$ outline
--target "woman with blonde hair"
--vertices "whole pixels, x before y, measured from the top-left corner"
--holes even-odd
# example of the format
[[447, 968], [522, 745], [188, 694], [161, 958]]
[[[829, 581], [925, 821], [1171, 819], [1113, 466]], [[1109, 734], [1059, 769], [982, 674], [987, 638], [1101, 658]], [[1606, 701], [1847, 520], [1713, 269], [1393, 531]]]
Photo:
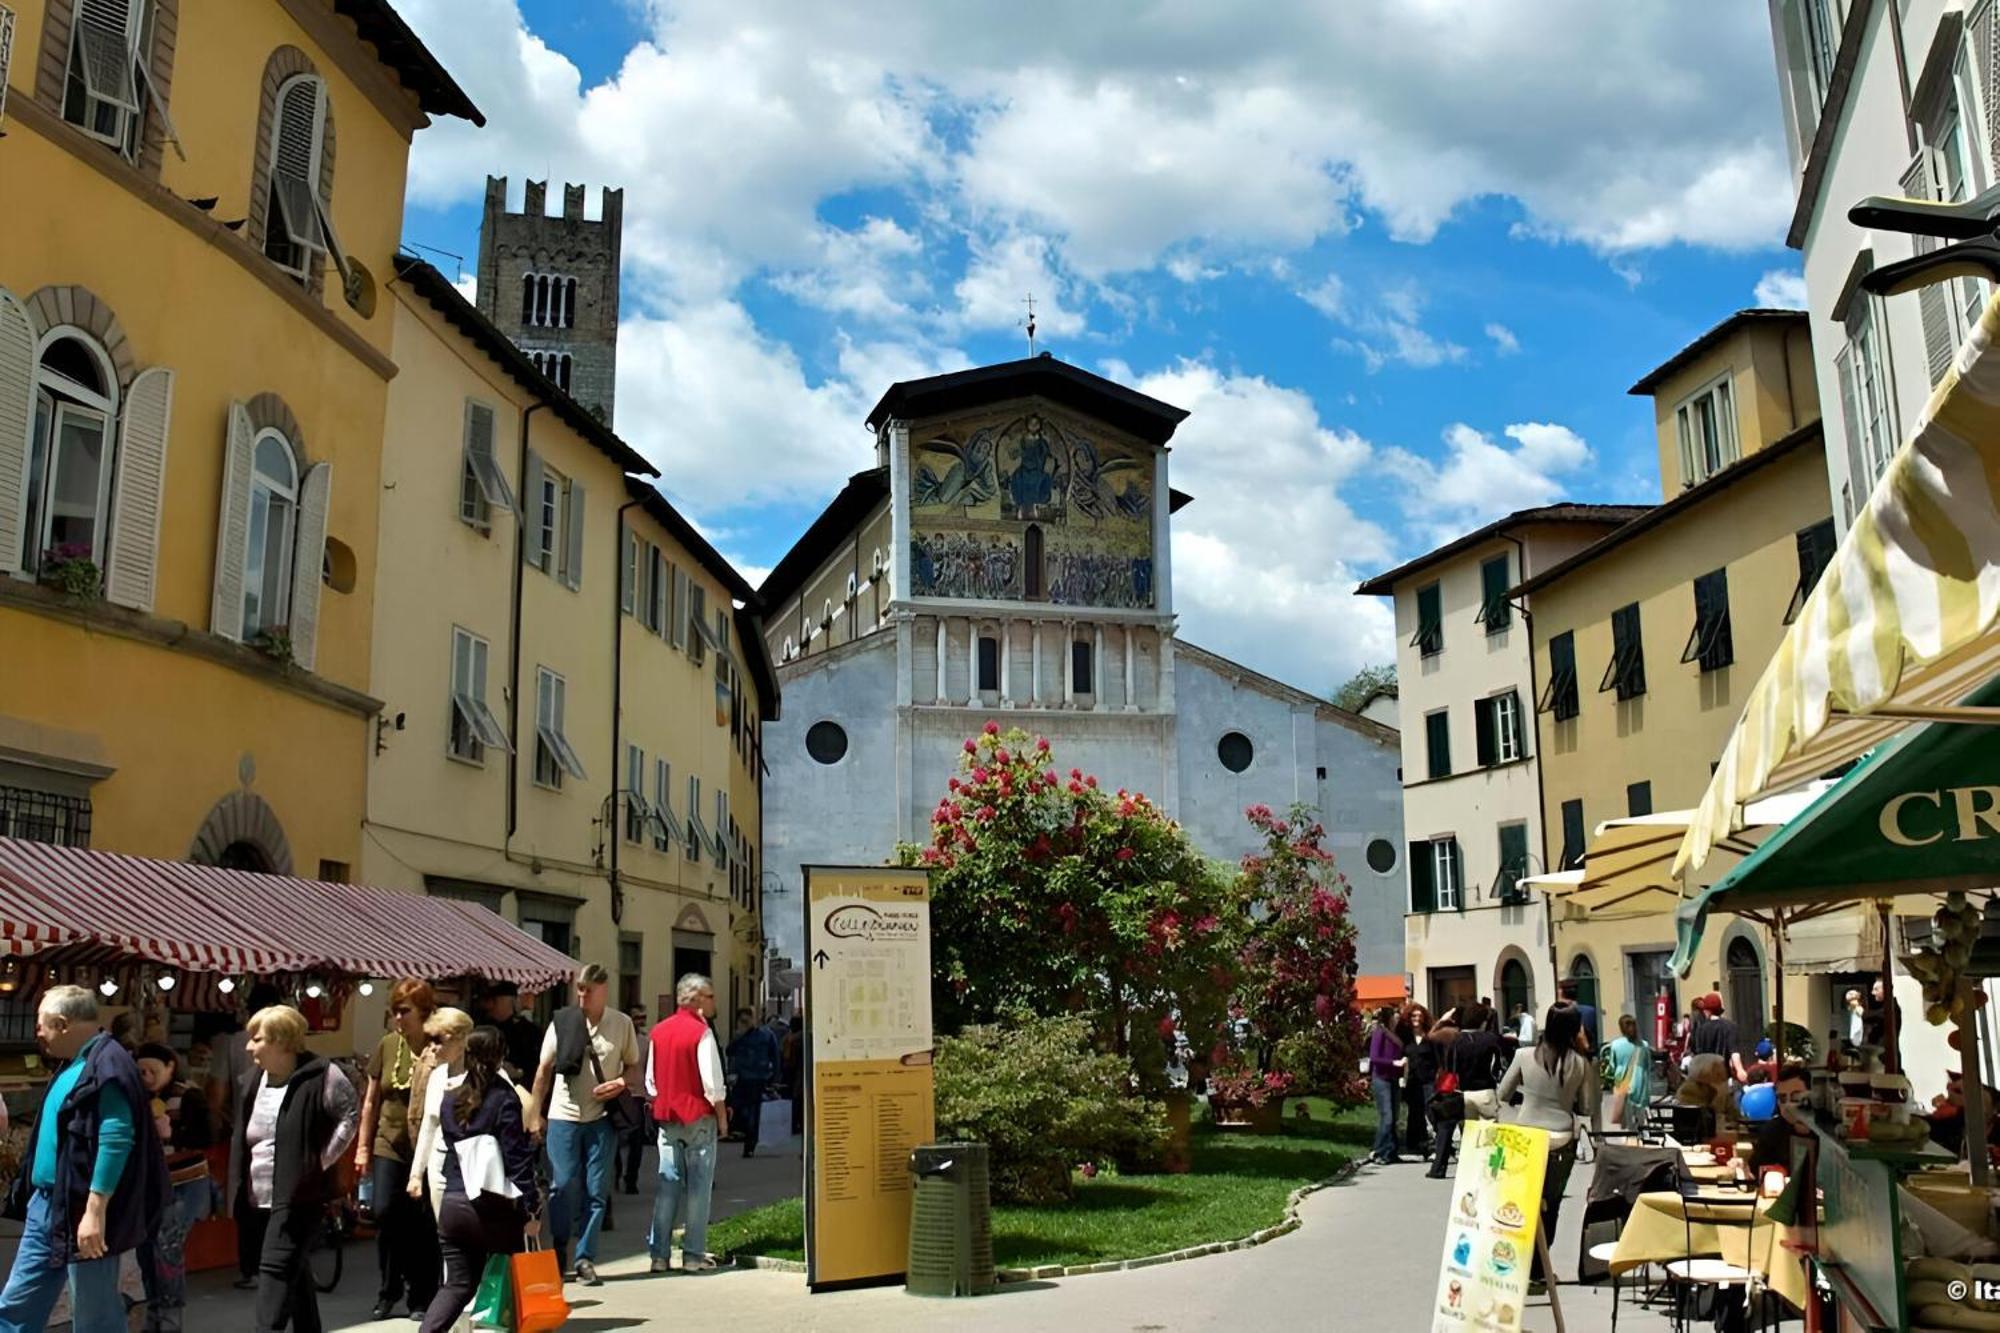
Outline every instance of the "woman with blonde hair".
[[229, 1184], [239, 1225], [253, 1228], [259, 1256], [255, 1328], [261, 1333], [289, 1328], [314, 1333], [322, 1327], [308, 1257], [335, 1191], [334, 1170], [356, 1136], [359, 1118], [356, 1089], [336, 1065], [305, 1049], [306, 1019], [297, 1009], [278, 1004], [258, 1011], [248, 1020], [246, 1049], [257, 1076], [246, 1080], [231, 1143]]
[[475, 1027], [470, 1014], [450, 1006], [438, 1010], [426, 1021], [424, 1031], [432, 1040], [423, 1065], [412, 1085], [412, 1111], [420, 1111], [421, 1119], [410, 1164], [408, 1197], [422, 1200], [427, 1189], [434, 1218], [441, 1217], [445, 1186], [443, 1146], [439, 1136], [440, 1115], [445, 1098], [463, 1083], [466, 1039]]
[[406, 1190], [412, 1177], [413, 1138], [421, 1103], [412, 1100], [412, 1089], [430, 1040], [425, 1027], [439, 1007], [433, 988], [422, 979], [406, 978], [394, 984], [389, 999], [391, 1030], [383, 1035], [368, 1065], [355, 1170], [370, 1180], [380, 1276], [374, 1319], [388, 1319], [399, 1299], [407, 1298], [407, 1309], [414, 1318], [428, 1308], [441, 1277], [435, 1218], [411, 1200]]

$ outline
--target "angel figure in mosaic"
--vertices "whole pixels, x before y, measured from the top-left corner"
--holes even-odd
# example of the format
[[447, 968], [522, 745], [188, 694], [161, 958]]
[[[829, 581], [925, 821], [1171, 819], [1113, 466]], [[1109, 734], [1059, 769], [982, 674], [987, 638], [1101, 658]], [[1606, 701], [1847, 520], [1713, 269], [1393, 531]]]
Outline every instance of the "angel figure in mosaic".
[[926, 453], [941, 453], [953, 459], [940, 476], [927, 464], [919, 467], [913, 484], [913, 500], [917, 506], [971, 508], [992, 499], [999, 491], [996, 466], [997, 436], [992, 428], [983, 428], [974, 432], [963, 445], [941, 437], [926, 441], [921, 450]]
[[1097, 521], [1122, 513], [1114, 487], [1117, 474], [1138, 469], [1137, 460], [1121, 457], [1101, 461], [1094, 446], [1087, 440], [1079, 437], [1073, 442], [1069, 501], [1071, 510]]

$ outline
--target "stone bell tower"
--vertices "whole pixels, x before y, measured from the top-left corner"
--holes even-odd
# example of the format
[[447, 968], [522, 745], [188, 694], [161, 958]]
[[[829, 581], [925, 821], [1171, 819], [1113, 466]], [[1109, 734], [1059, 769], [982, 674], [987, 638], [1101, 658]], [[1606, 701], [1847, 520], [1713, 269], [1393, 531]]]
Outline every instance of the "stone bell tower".
[[506, 205], [507, 177], [488, 177], [480, 239], [477, 303], [482, 313], [534, 360], [546, 376], [609, 425], [614, 412], [622, 222], [622, 189], [603, 188], [600, 220], [590, 221], [584, 217], [585, 185], [564, 184], [562, 216], [545, 216], [546, 181], [527, 181], [523, 212], [510, 212]]

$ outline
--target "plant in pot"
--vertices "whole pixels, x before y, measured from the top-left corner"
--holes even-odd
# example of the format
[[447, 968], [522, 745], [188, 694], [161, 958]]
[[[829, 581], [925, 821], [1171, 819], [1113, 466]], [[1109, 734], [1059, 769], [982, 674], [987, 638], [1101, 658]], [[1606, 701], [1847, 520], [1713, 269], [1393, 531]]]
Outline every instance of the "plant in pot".
[[40, 582], [61, 594], [65, 601], [78, 604], [94, 601], [100, 597], [102, 584], [101, 571], [92, 558], [92, 547], [83, 543], [61, 543], [45, 551], [39, 566], [38, 578]]
[[249, 643], [252, 648], [281, 666], [290, 666], [294, 660], [294, 651], [291, 639], [286, 627], [271, 627], [259, 631]]
[[1257, 1133], [1276, 1134], [1282, 1127], [1283, 1101], [1296, 1083], [1292, 1075], [1280, 1070], [1260, 1071], [1234, 1060], [1217, 1067], [1209, 1076], [1209, 1102], [1218, 1125], [1248, 1128]]

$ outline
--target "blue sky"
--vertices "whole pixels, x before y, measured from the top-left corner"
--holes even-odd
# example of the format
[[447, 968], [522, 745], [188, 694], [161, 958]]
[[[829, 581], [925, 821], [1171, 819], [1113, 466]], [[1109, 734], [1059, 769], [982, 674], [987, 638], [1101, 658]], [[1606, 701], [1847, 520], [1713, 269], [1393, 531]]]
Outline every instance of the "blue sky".
[[1339, 8], [1149, 3], [798, 7], [773, 1], [402, 0], [411, 21], [488, 114], [487, 130], [445, 122], [418, 135], [405, 240], [474, 258], [483, 174], [579, 181], [626, 187], [625, 303], [617, 429], [662, 466], [666, 490], [753, 576], [776, 560], [846, 475], [872, 458], [861, 417], [893, 379], [1024, 354], [1021, 297], [1035, 291], [1045, 349], [1192, 409], [1173, 456], [1175, 482], [1197, 498], [1176, 520], [1175, 575], [1184, 636], [1311, 689], [1394, 654], [1385, 607], [1350, 595], [1354, 581], [1512, 507], [1555, 499], [1656, 500], [1650, 405], [1624, 392], [1642, 373], [1734, 309], [1803, 295], [1780, 237], [1790, 204], [1767, 24], [1749, 5], [1497, 0], [1472, 12], [1443, 0], [1356, 0]]

